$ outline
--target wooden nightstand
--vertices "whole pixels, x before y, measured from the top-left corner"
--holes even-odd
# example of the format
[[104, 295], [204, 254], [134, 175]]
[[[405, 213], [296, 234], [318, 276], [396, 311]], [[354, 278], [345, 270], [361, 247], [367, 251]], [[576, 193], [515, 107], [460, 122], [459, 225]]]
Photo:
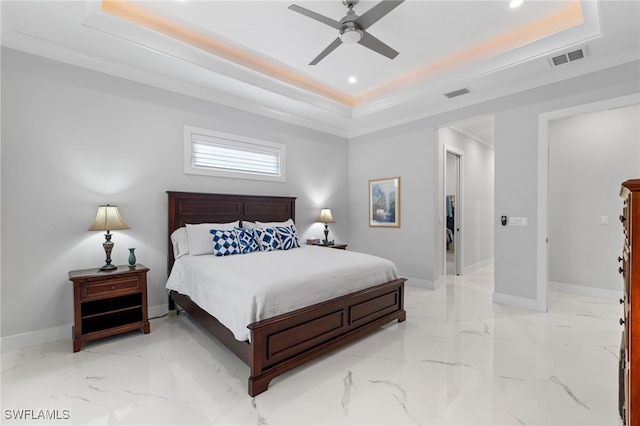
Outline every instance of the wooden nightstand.
[[349, 246], [346, 244], [334, 244], [330, 245], [314, 244], [309, 244], [312, 245], [316, 245], [321, 247], [325, 247], [337, 249], [346, 250], [346, 248]]
[[147, 291], [146, 273], [150, 270], [140, 263], [133, 267], [125, 265], [111, 271], [101, 271], [97, 268], [83, 270], [69, 271], [69, 279], [73, 282], [74, 290], [74, 308], [73, 351], [78, 352], [81, 348], [83, 343], [125, 332], [140, 329], [146, 334], [150, 332], [150, 325], [148, 320]]

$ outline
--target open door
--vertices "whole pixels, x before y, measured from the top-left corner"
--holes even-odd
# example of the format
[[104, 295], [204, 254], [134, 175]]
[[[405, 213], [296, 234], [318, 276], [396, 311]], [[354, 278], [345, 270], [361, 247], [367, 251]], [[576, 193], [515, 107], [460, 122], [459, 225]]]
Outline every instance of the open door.
[[449, 275], [453, 274], [460, 275], [462, 270], [462, 263], [461, 212], [462, 208], [461, 185], [461, 152], [457, 152], [449, 148], [445, 148], [445, 200], [444, 204], [445, 208], [444, 216], [446, 220], [445, 227], [445, 274]]

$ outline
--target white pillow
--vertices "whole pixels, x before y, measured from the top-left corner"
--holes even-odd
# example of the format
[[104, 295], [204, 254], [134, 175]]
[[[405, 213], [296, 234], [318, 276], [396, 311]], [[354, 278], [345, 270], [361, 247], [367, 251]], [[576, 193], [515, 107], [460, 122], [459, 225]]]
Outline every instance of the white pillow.
[[187, 224], [186, 228], [188, 236], [189, 252], [191, 256], [210, 254], [214, 254], [214, 251], [212, 241], [212, 235], [209, 231], [213, 229], [218, 230], [233, 230], [233, 228], [239, 226], [239, 221], [233, 221], [235, 222], [223, 223], [211, 223], [191, 224]]
[[185, 255], [189, 254], [189, 243], [187, 231], [185, 227], [180, 227], [171, 234], [170, 238], [172, 243], [173, 249], [174, 259], [177, 259]]
[[246, 221], [243, 220], [242, 223], [242, 228], [249, 229], [254, 229], [256, 228], [256, 224], [254, 222]]
[[288, 221], [280, 222], [264, 222], [256, 221], [255, 223], [256, 227], [262, 228], [277, 227], [286, 227], [292, 225], [296, 226], [295, 225], [293, 220], [291, 219], [286, 220]]

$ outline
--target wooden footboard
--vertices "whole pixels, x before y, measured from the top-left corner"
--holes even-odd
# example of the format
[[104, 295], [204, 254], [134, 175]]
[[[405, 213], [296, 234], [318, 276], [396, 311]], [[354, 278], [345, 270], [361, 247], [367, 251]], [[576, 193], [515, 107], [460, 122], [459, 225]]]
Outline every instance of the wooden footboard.
[[401, 322], [407, 318], [404, 309], [404, 283], [407, 279], [398, 279], [390, 282], [269, 319], [251, 324], [252, 356], [251, 375], [249, 379], [249, 395], [254, 396], [264, 392], [272, 379], [325, 353], [340, 347], [394, 320]]
[[407, 318], [404, 308], [404, 284], [406, 280], [402, 278], [396, 280], [265, 320], [250, 324], [251, 344], [235, 340], [231, 332], [187, 297], [172, 291], [170, 297], [249, 366], [252, 371], [248, 380], [248, 395], [255, 396], [266, 391], [272, 379], [305, 363], [319, 356], [355, 340], [394, 320], [401, 322]]

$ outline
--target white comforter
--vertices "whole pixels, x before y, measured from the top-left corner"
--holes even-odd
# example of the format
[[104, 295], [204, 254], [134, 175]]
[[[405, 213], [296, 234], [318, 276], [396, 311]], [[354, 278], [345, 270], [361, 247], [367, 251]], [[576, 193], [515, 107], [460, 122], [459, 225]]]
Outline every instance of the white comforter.
[[212, 255], [184, 256], [176, 260], [165, 288], [190, 296], [192, 300], [216, 318], [231, 331], [238, 340], [249, 340], [249, 332], [247, 326], [251, 323], [393, 280], [398, 278], [397, 269], [391, 261], [378, 257], [355, 252], [305, 245], [299, 248], [285, 251], [257, 252], [241, 255], [218, 257]]

